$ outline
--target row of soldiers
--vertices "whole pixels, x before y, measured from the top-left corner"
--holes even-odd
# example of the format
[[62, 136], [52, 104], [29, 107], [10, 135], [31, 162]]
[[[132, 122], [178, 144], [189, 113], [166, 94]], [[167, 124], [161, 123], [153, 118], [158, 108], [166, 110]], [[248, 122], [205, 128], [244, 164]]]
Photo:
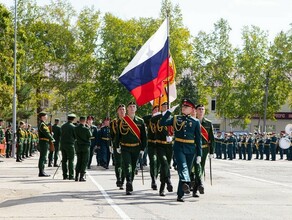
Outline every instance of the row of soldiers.
[[284, 154], [286, 154], [286, 160], [292, 160], [292, 145], [290, 148], [283, 150], [279, 145], [279, 141], [285, 134], [281, 133], [280, 137], [277, 137], [275, 133], [271, 132], [266, 134], [262, 133], [248, 133], [240, 134], [237, 136], [231, 132], [225, 133], [223, 136], [221, 132], [217, 132], [215, 136], [215, 151], [217, 159], [227, 159], [231, 160], [236, 159], [236, 155], [238, 154], [239, 159], [247, 160], [251, 160], [255, 153], [255, 159], [276, 161], [277, 151], [280, 155], [280, 159], [283, 159]]
[[[16, 136], [16, 162], [21, 162], [25, 159], [30, 157], [34, 155], [32, 154], [37, 150], [38, 142], [38, 134], [36, 129], [32, 128], [32, 126], [22, 121], [20, 121], [17, 129]], [[5, 146], [5, 154], [6, 158], [10, 158], [15, 156], [12, 153], [13, 135], [12, 128], [11, 124], [8, 124], [8, 125], [4, 130], [3, 125], [3, 119], [0, 119], [0, 143], [4, 144]]]

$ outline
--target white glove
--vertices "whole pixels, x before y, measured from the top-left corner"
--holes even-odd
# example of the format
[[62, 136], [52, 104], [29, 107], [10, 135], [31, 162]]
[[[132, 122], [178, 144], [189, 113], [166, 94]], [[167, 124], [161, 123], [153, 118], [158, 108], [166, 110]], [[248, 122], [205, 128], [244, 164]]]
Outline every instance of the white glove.
[[117, 153], [120, 154], [121, 154], [121, 148], [120, 147], [116, 149]]
[[142, 149], [140, 152], [140, 157], [143, 158], [144, 152]]
[[109, 149], [110, 153], [113, 153], [113, 147], [111, 146], [109, 146]]
[[201, 160], [201, 156], [197, 156], [196, 161], [197, 164], [200, 164]]
[[208, 156], [210, 159], [214, 158], [214, 155], [213, 154], [209, 154]]
[[174, 113], [175, 109], [180, 105], [176, 105], [174, 106], [169, 109], [167, 110], [172, 113], [173, 111]]

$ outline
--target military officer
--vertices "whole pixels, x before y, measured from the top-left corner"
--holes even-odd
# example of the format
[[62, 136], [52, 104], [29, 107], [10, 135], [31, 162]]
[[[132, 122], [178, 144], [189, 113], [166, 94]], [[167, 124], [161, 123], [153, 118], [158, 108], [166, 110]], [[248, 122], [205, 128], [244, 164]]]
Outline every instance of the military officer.
[[117, 118], [113, 119], [110, 124], [110, 131], [111, 139], [113, 143], [113, 152], [115, 164], [116, 186], [123, 190], [124, 179], [125, 179], [124, 173], [122, 167], [122, 163], [121, 150], [120, 146], [118, 146], [114, 143], [116, 134], [118, 129], [118, 120], [120, 120], [124, 117], [126, 113], [126, 109], [124, 104], [120, 104], [117, 109]]
[[[75, 151], [76, 149], [77, 161], [75, 168], [75, 181], [78, 181], [78, 177], [79, 181], [85, 181], [85, 176], [86, 170], [88, 163], [90, 144], [90, 139], [92, 138], [92, 134], [90, 130], [86, 125], [86, 118], [82, 116], [81, 116], [79, 121], [79, 125], [75, 127], [76, 140]], [[79, 174], [80, 174], [80, 178], [79, 178]]]
[[110, 125], [110, 120], [107, 116], [103, 121], [103, 125], [98, 132], [97, 145], [97, 146], [100, 150], [100, 164], [103, 168], [108, 169], [109, 169], [110, 153], [110, 141], [111, 143], [110, 134], [110, 130], [109, 123]]
[[215, 151], [216, 155], [216, 159], [222, 159], [222, 142], [223, 140], [222, 136], [222, 132], [218, 131], [216, 134], [215, 141], [215, 145], [216, 153]]
[[210, 158], [210, 159], [214, 157], [213, 156], [215, 145], [215, 141], [212, 122], [206, 118], [205, 117], [205, 109], [204, 105], [200, 104], [196, 106], [196, 117], [199, 119], [202, 138], [202, 159], [200, 165], [202, 166], [198, 166], [195, 162], [194, 166], [196, 167], [195, 170], [196, 175], [195, 180], [195, 184], [193, 187], [193, 196], [196, 197], [196, 192], [198, 189], [201, 194], [204, 194], [204, 188], [202, 182], [202, 175], [204, 174], [205, 170], [205, 164], [208, 153]]
[[17, 147], [16, 158], [16, 162], [22, 162], [22, 158], [21, 158], [23, 147], [23, 143], [25, 138], [25, 134], [24, 130], [25, 122], [21, 121], [19, 122], [19, 126], [17, 130]]
[[137, 108], [136, 102], [129, 102], [127, 106], [127, 115], [118, 121], [118, 129], [116, 134], [114, 143], [116, 148], [121, 147], [122, 160], [126, 181], [127, 181], [126, 186], [126, 194], [130, 196], [133, 190], [133, 186], [132, 183], [134, 179], [136, 164], [139, 154], [142, 156], [147, 143], [146, 131], [144, 121], [143, 119], [135, 115]]
[[[87, 169], [91, 169], [92, 158], [97, 147], [97, 143], [98, 133], [97, 135], [98, 130], [96, 126], [93, 124], [94, 118], [93, 116], [87, 116], [87, 119], [86, 126], [89, 127], [93, 136], [93, 138], [91, 140], [90, 151], [89, 155], [89, 159]], [[99, 161], [97, 161], [97, 165], [99, 165]]]
[[269, 134], [265, 134], [265, 138], [264, 147], [265, 160], [270, 160], [270, 142], [271, 142]]
[[242, 158], [242, 147], [243, 135], [241, 134], [239, 134], [238, 142], [237, 142], [239, 159], [241, 160]]
[[173, 143], [172, 139], [173, 131], [172, 132], [173, 128], [172, 126], [161, 126], [160, 123], [163, 114], [164, 115], [165, 114], [168, 107], [168, 104], [169, 103], [165, 102], [161, 104], [161, 111], [162, 113], [157, 114], [153, 114], [153, 116], [151, 119], [150, 123], [153, 128], [154, 126], [155, 134], [154, 139], [156, 143], [156, 145], [158, 161], [160, 165], [160, 181], [161, 183], [159, 191], [159, 195], [161, 196], [165, 196], [165, 191], [164, 193], [165, 185], [167, 185], [168, 192], [172, 192], [173, 191], [173, 187], [171, 182], [170, 167], [171, 160], [173, 156], [173, 151], [172, 147]]
[[49, 147], [49, 143], [50, 141], [54, 142], [55, 141], [49, 130], [48, 126], [46, 124], [47, 117], [47, 113], [45, 112], [40, 112], [39, 115], [39, 123], [40, 121], [38, 128], [39, 144], [39, 148], [40, 154], [38, 167], [39, 169], [39, 177], [46, 177], [51, 176], [44, 172], [44, 165], [46, 160]]
[[[74, 178], [74, 160], [75, 148], [74, 148], [76, 137], [75, 130], [75, 126], [73, 122], [77, 115], [73, 114], [69, 114], [67, 117], [67, 122], [61, 126], [61, 141], [62, 163], [63, 179], [65, 180], [69, 178], [69, 180], [73, 180]], [[68, 176], [68, 172], [69, 170], [69, 174]]]
[[156, 123], [153, 123], [151, 120], [152, 116], [153, 116], [158, 113], [159, 109], [159, 107], [160, 106], [156, 105], [152, 107], [152, 114], [148, 115], [143, 117], [143, 119], [147, 128], [147, 148], [150, 164], [151, 187], [153, 190], [157, 190], [157, 187], [156, 180], [158, 176], [159, 169], [159, 165], [157, 155], [157, 150], [155, 137], [156, 127]]
[[264, 145], [264, 141], [263, 136], [262, 134], [259, 134], [258, 142], [259, 152], [259, 159], [262, 160], [263, 160]]
[[5, 143], [5, 133], [3, 127], [3, 120], [1, 117], [0, 122], [0, 143], [3, 144]]
[[201, 138], [200, 121], [192, 117], [191, 114], [195, 106], [191, 100], [187, 99], [183, 99], [182, 104], [182, 115], [170, 116], [177, 106], [175, 106], [170, 109], [165, 113], [160, 122], [160, 126], [167, 126], [172, 125], [174, 128], [174, 139], [175, 137], [173, 148], [174, 152], [174, 156], [176, 160], [177, 164], [177, 169], [179, 177], [179, 181], [177, 193], [177, 201], [184, 202], [183, 196], [190, 193], [190, 189], [189, 185], [191, 181], [190, 176], [191, 171], [194, 158], [196, 158], [196, 162], [198, 165], [201, 161], [202, 149]]
[[54, 159], [53, 167], [58, 167], [57, 161], [58, 159], [58, 154], [60, 149], [60, 143], [61, 127], [59, 125], [60, 121], [59, 118], [55, 118], [54, 123], [53, 127], [52, 125], [52, 130], [53, 136], [55, 140], [54, 145], [54, 151], [50, 151], [49, 153], [48, 160], [48, 166], [52, 166], [52, 163]]
[[252, 135], [252, 133], [249, 133], [249, 135], [247, 141], [247, 160], [251, 160], [252, 159], [252, 155], [253, 151], [252, 152], [253, 147], [253, 143], [254, 143]]
[[11, 127], [12, 128], [11, 124], [8, 124], [8, 125], [5, 132], [6, 146], [6, 158], [10, 158], [11, 157], [12, 145], [12, 131]]

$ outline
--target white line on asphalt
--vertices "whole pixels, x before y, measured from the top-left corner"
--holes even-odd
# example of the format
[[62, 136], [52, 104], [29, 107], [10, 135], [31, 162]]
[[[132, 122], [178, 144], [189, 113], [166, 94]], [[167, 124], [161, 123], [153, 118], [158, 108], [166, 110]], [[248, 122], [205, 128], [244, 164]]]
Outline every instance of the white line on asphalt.
[[290, 188], [292, 188], [292, 186], [277, 182], [271, 181], [266, 180], [253, 177], [243, 175], [239, 174], [226, 171], [220, 171], [223, 172], [233, 175], [241, 177], [250, 179], [258, 181], [267, 183], [275, 185], [278, 185]]
[[111, 206], [123, 220], [130, 220], [130, 218], [119, 206], [114, 203], [114, 202], [106, 192], [100, 184], [98, 184], [90, 174], [88, 171], [88, 175], [93, 183], [95, 184], [106, 200], [109, 205], [111, 205]]

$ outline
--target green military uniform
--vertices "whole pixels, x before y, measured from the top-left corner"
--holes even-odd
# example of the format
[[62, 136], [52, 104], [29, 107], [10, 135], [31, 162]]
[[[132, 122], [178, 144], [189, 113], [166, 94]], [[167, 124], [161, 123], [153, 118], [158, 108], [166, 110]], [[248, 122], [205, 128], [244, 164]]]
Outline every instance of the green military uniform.
[[24, 159], [26, 158], [25, 152], [26, 153], [28, 145], [28, 133], [26, 129], [23, 129], [24, 134], [25, 134], [23, 143], [22, 156], [21, 154], [23, 160]]
[[[61, 141], [62, 163], [63, 179], [65, 180], [69, 178], [69, 180], [73, 180], [74, 178], [74, 167], [75, 143], [76, 137], [75, 130], [75, 126], [73, 123], [73, 121], [76, 116], [73, 114], [69, 114], [68, 117], [68, 122], [67, 122], [61, 126]], [[69, 176], [68, 174], [69, 171]]]
[[21, 127], [24, 123], [25, 122], [20, 122], [20, 125], [18, 129], [17, 130], [17, 147], [16, 158], [16, 162], [20, 162], [22, 161], [21, 154], [22, 156], [23, 144], [25, 137], [25, 133], [22, 127]]
[[29, 125], [26, 131], [27, 133], [27, 146], [25, 154], [26, 157], [30, 157], [31, 156], [30, 154], [32, 142], [32, 134], [30, 130], [30, 126]]
[[[190, 193], [189, 185], [191, 181], [190, 177], [193, 161], [196, 157], [201, 157], [202, 153], [201, 144], [201, 137], [200, 124], [199, 120], [194, 118], [189, 115], [179, 115], [171, 116], [170, 111], [167, 111], [162, 118], [160, 122], [160, 126], [168, 126], [172, 125], [174, 129], [174, 136], [175, 138], [173, 148], [174, 154], [177, 164], [177, 169], [179, 177], [179, 181], [177, 193], [177, 201], [184, 202], [183, 197], [185, 193]], [[195, 108], [194, 104], [190, 100], [184, 99], [182, 105], [190, 107]]]
[[[127, 182], [126, 187], [126, 194], [129, 195], [133, 191], [132, 182], [134, 180], [134, 176], [136, 167], [137, 160], [139, 156], [139, 152], [144, 150], [146, 146], [147, 142], [146, 131], [144, 121], [142, 118], [136, 116], [132, 119], [130, 119], [130, 123], [135, 126], [130, 126], [126, 121], [127, 118], [131, 118], [128, 116], [123, 117], [125, 118], [119, 119], [118, 123], [118, 127], [114, 143], [116, 148], [121, 147], [122, 160], [125, 177]], [[136, 136], [137, 132], [140, 133], [140, 137]], [[128, 103], [128, 106], [133, 104]]]
[[[158, 176], [158, 173], [160, 165], [158, 161], [157, 149], [156, 144], [155, 136], [156, 124], [151, 122], [152, 115], [146, 115], [148, 116], [144, 116], [143, 119], [147, 128], [147, 150], [149, 158], [150, 164], [150, 169], [151, 183], [151, 187], [153, 190], [157, 190], [157, 187], [156, 180]], [[142, 163], [141, 166], [143, 166]]]
[[161, 183], [159, 192], [160, 196], [165, 196], [164, 192], [165, 184], [167, 184], [167, 189], [170, 193], [171, 192], [173, 191], [173, 187], [170, 180], [171, 177], [170, 172], [170, 166], [171, 160], [173, 156], [173, 150], [172, 148], [173, 142], [169, 140], [167, 140], [167, 136], [170, 136], [169, 129], [170, 127], [165, 126], [161, 126], [160, 123], [162, 117], [162, 113], [158, 115], [154, 116], [151, 118], [151, 122], [152, 126], [155, 126], [155, 137], [158, 160], [158, 161], [160, 165], [160, 181]]
[[[92, 138], [92, 134], [89, 128], [83, 124], [81, 122], [76, 128], [75, 126], [76, 142], [76, 149], [75, 147], [77, 158], [77, 162], [75, 168], [75, 181], [78, 181], [78, 177], [80, 182], [81, 181], [85, 181], [84, 176], [86, 172], [86, 168], [88, 163], [89, 156], [89, 152], [90, 144], [91, 144], [90, 139]], [[83, 120], [85, 121], [85, 117], [80, 117], [80, 121]], [[79, 179], [79, 174], [80, 174], [80, 178]]]
[[116, 118], [112, 120], [110, 124], [110, 133], [111, 139], [113, 143], [113, 152], [115, 164], [115, 168], [116, 182], [117, 187], [120, 187], [120, 189], [123, 189], [124, 180], [125, 178], [124, 173], [122, 167], [122, 161], [121, 150], [119, 146], [118, 146], [114, 143], [116, 136], [116, 135], [118, 128], [118, 119]]
[[12, 134], [11, 125], [9, 125], [6, 130], [5, 132], [6, 146], [6, 158], [12, 157], [11, 156], [12, 146]]
[[60, 119], [55, 119], [55, 123], [52, 127], [52, 130], [53, 136], [55, 140], [54, 145], [54, 151], [50, 151], [48, 159], [49, 159], [49, 166], [52, 166], [52, 162], [54, 159], [54, 163], [53, 166], [56, 167], [58, 166], [57, 162], [58, 160], [58, 156], [60, 148], [61, 129], [61, 128], [58, 124], [59, 120]]
[[193, 197], [197, 197], [196, 193], [198, 189], [201, 194], [205, 193], [204, 192], [204, 190], [202, 182], [202, 177], [205, 171], [205, 164], [208, 153], [212, 156], [214, 151], [215, 145], [215, 140], [214, 135], [212, 122], [204, 117], [203, 116], [201, 123], [202, 143], [202, 159], [200, 164], [197, 164], [194, 160], [193, 166], [194, 168], [195, 182], [192, 183], [193, 187]]
[[54, 138], [53, 138], [47, 125], [46, 124], [41, 118], [47, 114], [45, 112], [41, 112], [40, 114], [39, 112], [40, 122], [38, 127], [39, 145], [39, 150], [40, 154], [38, 166], [39, 170], [39, 177], [45, 177], [49, 176], [44, 171], [44, 165], [47, 157], [47, 153], [49, 148], [49, 143], [50, 141], [54, 141]]

